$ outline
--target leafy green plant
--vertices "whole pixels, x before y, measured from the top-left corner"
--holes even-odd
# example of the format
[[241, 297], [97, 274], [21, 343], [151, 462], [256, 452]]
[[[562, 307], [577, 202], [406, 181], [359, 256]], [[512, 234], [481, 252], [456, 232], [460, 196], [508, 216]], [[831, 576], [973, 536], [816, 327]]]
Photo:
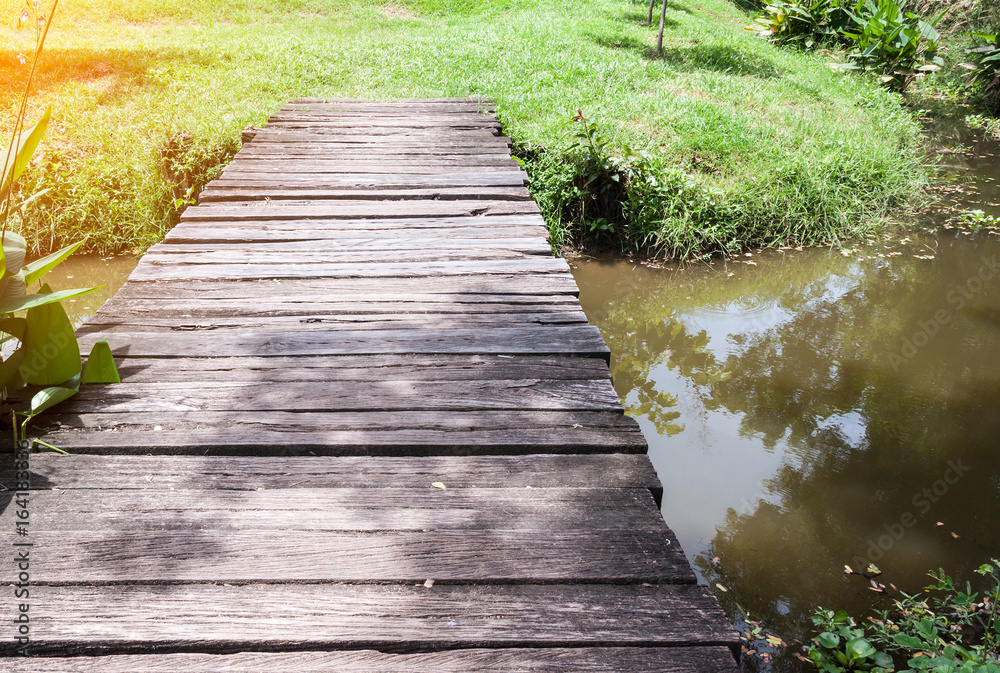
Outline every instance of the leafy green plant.
[[996, 110], [1000, 105], [1000, 40], [1000, 33], [975, 32], [970, 34], [986, 43], [964, 50], [976, 61], [970, 74], [973, 90], [991, 109]]
[[982, 594], [973, 591], [970, 582], [961, 588], [942, 569], [928, 574], [935, 581], [918, 594], [901, 593], [890, 609], [877, 611], [875, 617], [869, 618], [870, 625], [860, 626], [844, 611], [835, 612], [819, 608], [812, 621], [819, 632], [804, 649], [817, 669], [829, 673], [845, 673], [849, 671], [871, 671], [875, 673], [932, 671], [936, 673], [1000, 673], [1000, 616], [997, 606], [1000, 601], [1000, 561], [995, 559], [975, 571], [986, 578], [989, 586]]
[[851, 43], [851, 49], [846, 62], [835, 65], [843, 69], [872, 71], [882, 74], [881, 81], [896, 90], [902, 91], [918, 76], [937, 70], [945, 63], [937, 53], [940, 34], [935, 28], [944, 16], [945, 11], [929, 22], [914, 13], [906, 11], [904, 3], [898, 3], [894, 0], [860, 0], [851, 11], [846, 11], [855, 25], [841, 32]]
[[850, 18], [842, 5], [842, 0], [819, 0], [807, 2], [775, 0], [765, 6], [762, 12], [748, 29], [756, 31], [758, 36], [783, 44], [799, 45], [808, 48], [843, 41], [842, 30], [848, 27]]
[[[78, 392], [81, 381], [110, 383], [120, 381], [112, 359], [108, 367], [107, 343], [95, 345], [87, 370], [83, 369], [78, 343], [71, 323], [60, 301], [83, 295], [100, 288], [72, 289], [55, 292], [40, 279], [73, 253], [83, 242], [77, 242], [38, 260], [26, 264], [27, 242], [21, 235], [7, 230], [9, 218], [24, 207], [24, 201], [15, 204], [13, 196], [15, 182], [28, 166], [49, 122], [51, 110], [47, 110], [40, 120], [29, 130], [25, 129], [24, 112], [32, 78], [57, 1], [47, 18], [38, 14], [37, 4], [28, 5], [23, 13], [35, 10], [36, 48], [10, 145], [0, 155], [0, 247], [0, 266], [3, 270], [0, 280], [0, 345], [14, 341], [18, 344], [0, 361], [0, 395], [3, 399], [24, 386], [42, 387], [31, 398], [26, 411], [16, 412], [21, 416], [20, 439], [25, 439], [28, 422], [38, 414]], [[41, 284], [38, 292], [28, 293], [28, 288], [35, 283]]]

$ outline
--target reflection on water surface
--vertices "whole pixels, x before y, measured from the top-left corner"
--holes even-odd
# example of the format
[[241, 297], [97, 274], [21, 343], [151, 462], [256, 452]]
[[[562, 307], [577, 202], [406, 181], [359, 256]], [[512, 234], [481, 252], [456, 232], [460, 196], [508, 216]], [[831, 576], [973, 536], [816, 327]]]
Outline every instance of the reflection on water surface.
[[[991, 233], [958, 233], [875, 246], [849, 256], [830, 250], [772, 252], [726, 264], [694, 266], [683, 270], [653, 269], [625, 261], [575, 261], [574, 270], [585, 311], [609, 343], [616, 389], [649, 441], [651, 458], [665, 486], [663, 512], [704, 582], [727, 588], [716, 592], [736, 619], [739, 606], [787, 639], [804, 636], [816, 604], [860, 612], [878, 599], [860, 577], [844, 575], [845, 563], [859, 569], [874, 561], [897, 586], [912, 590], [924, 585], [926, 571], [942, 567], [974, 582], [972, 569], [1000, 550], [1000, 239]], [[795, 670], [797, 662], [786, 655], [775, 669]]]

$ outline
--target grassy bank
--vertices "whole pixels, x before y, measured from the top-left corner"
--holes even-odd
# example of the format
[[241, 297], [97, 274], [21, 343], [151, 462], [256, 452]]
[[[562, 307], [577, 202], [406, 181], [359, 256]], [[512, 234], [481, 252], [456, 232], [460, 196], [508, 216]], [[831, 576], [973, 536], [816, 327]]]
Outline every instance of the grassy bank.
[[[89, 248], [101, 252], [148, 247], [172, 224], [189, 191], [203, 183], [238, 149], [239, 129], [264, 122], [268, 114], [292, 96], [400, 97], [485, 95], [496, 99], [498, 115], [528, 161], [533, 187], [557, 236], [580, 243], [600, 238], [617, 245], [654, 244], [676, 252], [829, 240], [873, 227], [917, 192], [926, 174], [918, 159], [919, 130], [896, 98], [864, 78], [831, 72], [823, 56], [783, 51], [745, 32], [749, 16], [726, 0], [672, 0], [667, 9], [664, 55], [653, 54], [654, 30], [645, 25], [646, 5], [614, 0], [575, 3], [564, 0], [415, 0], [396, 4], [326, 0], [242, 0], [222, 7], [206, 0], [64, 0], [49, 36], [30, 116], [53, 104], [53, 120], [39, 167], [29, 173], [22, 190], [52, 189], [25, 215], [25, 234], [43, 250], [89, 234]], [[615, 222], [622, 209], [594, 209], [593, 189], [580, 190], [593, 168], [575, 149], [570, 119], [580, 108], [608, 142], [603, 154], [640, 167], [628, 173], [624, 218]], [[23, 69], [5, 43], [25, 43], [29, 36], [12, 29], [19, 1], [3, 0], [1, 122], [9, 126]]]

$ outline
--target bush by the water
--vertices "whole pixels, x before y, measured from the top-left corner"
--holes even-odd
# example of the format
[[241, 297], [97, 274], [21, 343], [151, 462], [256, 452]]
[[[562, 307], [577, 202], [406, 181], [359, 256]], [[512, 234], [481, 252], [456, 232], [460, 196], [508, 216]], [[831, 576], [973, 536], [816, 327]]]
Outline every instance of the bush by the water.
[[[873, 673], [916, 673], [923, 671], [938, 673], [1000, 673], [1000, 560], [993, 559], [991, 563], [981, 565], [976, 572], [987, 580], [984, 589], [975, 592], [968, 581], [963, 587], [941, 570], [929, 574], [934, 581], [921, 592], [913, 594], [901, 593], [888, 609], [878, 610], [864, 622], [857, 622], [845, 612], [818, 609], [813, 619], [817, 634], [804, 649], [817, 669], [829, 673], [846, 673], [852, 671], [869, 671]], [[875, 579], [868, 579], [876, 590], [883, 591], [887, 588]], [[869, 567], [876, 577], [880, 573], [875, 567]]]

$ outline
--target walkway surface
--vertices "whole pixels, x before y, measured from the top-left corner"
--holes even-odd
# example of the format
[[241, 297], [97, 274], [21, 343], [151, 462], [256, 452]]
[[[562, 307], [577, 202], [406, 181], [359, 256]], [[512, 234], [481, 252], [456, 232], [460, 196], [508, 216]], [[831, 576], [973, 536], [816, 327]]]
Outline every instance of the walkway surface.
[[[607, 347], [581, 311], [568, 265], [551, 254], [542, 220], [488, 104], [466, 99], [370, 102], [300, 98], [283, 107], [247, 144], [162, 243], [150, 249], [120, 292], [80, 329], [82, 348], [108, 338], [124, 379], [118, 386], [90, 386], [37, 421], [36, 434], [74, 455], [33, 455], [27, 502], [0, 492], [0, 527], [12, 541], [30, 544], [30, 660], [0, 660], [0, 668], [21, 671], [650, 671], [733, 671], [738, 638], [708, 589], [699, 585], [657, 507], [661, 490], [636, 423], [624, 415], [610, 381]], [[0, 652], [14, 653], [18, 604], [12, 585], [0, 605], [7, 634], [0, 634]], [[3, 553], [2, 583], [18, 583], [14, 553]], [[20, 510], [31, 513], [28, 536], [14, 537]], [[0, 481], [13, 490], [13, 473], [5, 466]]]

